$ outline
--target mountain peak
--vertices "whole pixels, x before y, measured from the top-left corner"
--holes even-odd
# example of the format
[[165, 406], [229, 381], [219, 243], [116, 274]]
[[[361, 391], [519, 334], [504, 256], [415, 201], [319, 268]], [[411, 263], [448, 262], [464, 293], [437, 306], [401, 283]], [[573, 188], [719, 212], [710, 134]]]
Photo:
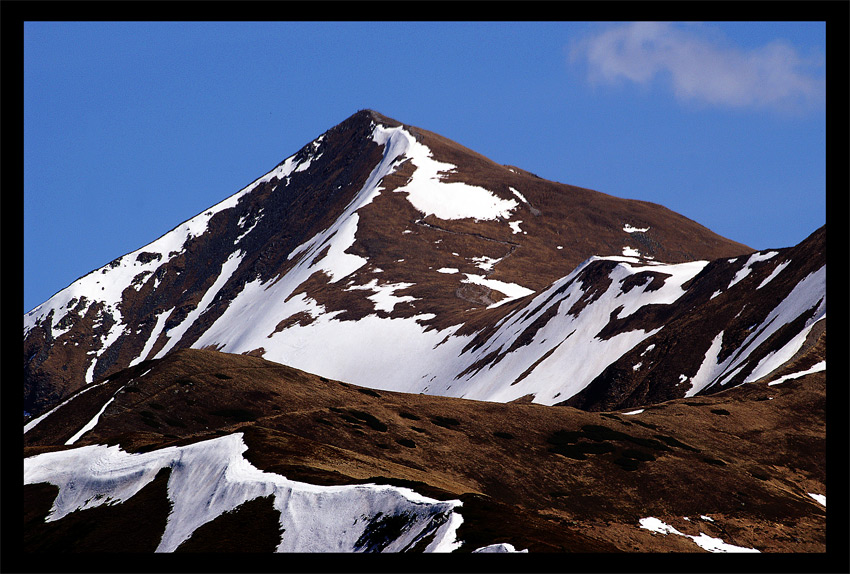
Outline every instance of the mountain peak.
[[398, 127], [404, 125], [400, 122], [371, 109], [365, 108], [359, 110], [329, 130], [330, 131], [351, 129], [352, 126], [369, 126], [373, 124], [389, 127]]

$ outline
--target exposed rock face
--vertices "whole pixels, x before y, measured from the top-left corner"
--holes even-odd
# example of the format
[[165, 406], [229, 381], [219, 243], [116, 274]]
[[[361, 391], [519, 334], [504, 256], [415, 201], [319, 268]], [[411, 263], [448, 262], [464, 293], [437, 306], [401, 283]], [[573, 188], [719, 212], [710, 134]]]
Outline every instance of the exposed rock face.
[[[769, 259], [766, 252], [747, 263], [753, 251], [661, 206], [544, 180], [520, 169], [499, 165], [445, 138], [364, 109], [332, 128], [255, 182], [148, 245], [84, 276], [24, 317], [25, 411], [36, 416], [74, 391], [123, 368], [185, 348], [206, 348], [257, 356], [368, 387], [506, 401], [532, 394], [534, 402], [552, 404], [568, 400], [587, 409], [681, 396], [689, 389], [668, 377], [694, 377], [714, 337], [723, 330], [722, 356], [748, 341], [743, 331], [769, 314], [824, 255], [815, 244], [808, 247], [809, 259], [795, 257], [761, 290], [755, 284], [786, 262], [785, 251]], [[787, 346], [797, 331], [810, 330], [809, 316], [774, 334], [784, 315], [771, 323], [772, 345]], [[686, 347], [671, 325], [683, 330], [696, 317], [713, 331]], [[756, 365], [750, 363], [732, 378], [704, 388], [715, 390], [749, 377]], [[643, 357], [646, 368], [632, 371], [640, 354], [653, 343], [654, 354]], [[591, 349], [595, 360], [579, 370], [566, 367], [584, 361]], [[747, 292], [760, 299], [740, 310]], [[617, 311], [619, 297], [630, 300], [629, 309]], [[749, 274], [727, 290], [737, 272]], [[714, 288], [728, 294], [711, 299]], [[734, 327], [725, 326], [741, 310]]]

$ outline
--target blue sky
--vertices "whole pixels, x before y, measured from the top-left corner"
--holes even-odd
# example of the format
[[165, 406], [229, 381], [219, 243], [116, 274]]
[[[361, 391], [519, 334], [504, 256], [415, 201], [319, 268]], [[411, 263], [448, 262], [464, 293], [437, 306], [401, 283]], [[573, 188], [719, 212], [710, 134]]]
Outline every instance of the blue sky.
[[498, 162], [515, 165], [552, 180], [661, 204], [756, 250], [794, 245], [826, 222], [826, 147], [825, 80], [826, 28], [823, 22], [632, 23], [628, 22], [209, 22], [26, 22], [24, 32], [24, 312], [37, 305], [84, 274], [146, 244], [250, 183], [313, 139], [363, 107], [444, 135]]

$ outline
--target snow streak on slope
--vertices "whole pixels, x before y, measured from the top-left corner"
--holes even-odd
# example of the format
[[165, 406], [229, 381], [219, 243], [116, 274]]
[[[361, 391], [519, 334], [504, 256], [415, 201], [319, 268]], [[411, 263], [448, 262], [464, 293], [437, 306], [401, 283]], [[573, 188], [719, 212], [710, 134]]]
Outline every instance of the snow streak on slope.
[[[202, 525], [250, 500], [272, 495], [283, 532], [277, 552], [323, 552], [402, 551], [433, 537], [424, 551], [450, 552], [460, 546], [455, 536], [462, 519], [455, 511], [461, 501], [440, 501], [423, 496], [409, 489], [384, 485], [320, 486], [289, 480], [280, 475], [259, 470], [242, 457], [246, 447], [241, 432], [193, 444], [136, 454], [123, 452], [118, 446], [91, 445], [69, 450], [40, 454], [24, 460], [24, 484], [47, 482], [59, 487], [59, 493], [46, 521], [55, 521], [77, 510], [126, 501], [154, 479], [160, 469], [169, 467], [168, 496], [174, 505], [156, 552], [173, 552]], [[404, 522], [395, 539], [382, 536], [381, 523], [387, 519], [400, 520]]]
[[741, 552], [752, 553], [759, 553], [758, 549], [737, 546], [729, 544], [718, 538], [711, 537], [701, 532], [698, 536], [687, 535], [679, 531], [675, 528], [654, 517], [640, 519], [640, 528], [663, 534], [674, 534], [692, 539], [698, 546], [710, 552], [719, 553]]
[[750, 274], [753, 264], [758, 262], [768, 260], [779, 253], [775, 251], [772, 251], [764, 253], [757, 252], [752, 254], [744, 265], [735, 275], [727, 287], [727, 290]]
[[65, 442], [65, 445], [73, 445], [78, 440], [87, 432], [93, 429], [97, 424], [100, 418], [107, 408], [114, 400], [116, 395], [123, 390], [126, 385], [124, 385], [115, 392], [109, 400], [105, 402], [101, 408], [92, 419], [88, 422], [77, 432]]
[[169, 338], [168, 342], [157, 354], [154, 358], [160, 358], [169, 352], [198, 317], [204, 313], [212, 302], [220, 290], [230, 278], [233, 273], [238, 267], [244, 255], [240, 250], [235, 253], [231, 254], [222, 266], [222, 270], [211, 287], [207, 291], [202, 298], [195, 309], [192, 310], [180, 324], [169, 330], [165, 333]]
[[768, 386], [772, 386], [780, 384], [790, 380], [814, 373], [824, 371], [826, 370], [826, 360], [817, 363], [808, 369], [799, 372], [788, 374], [768, 383]]
[[28, 422], [24, 427], [23, 432], [26, 433], [36, 426], [42, 421], [62, 407], [79, 396], [79, 395], [92, 389], [100, 386], [109, 382], [108, 379], [96, 384], [85, 387], [62, 402], [38, 417]]
[[709, 349], [697, 374], [692, 380], [692, 387], [686, 392], [686, 396], [692, 396], [706, 388], [732, 378], [747, 366], [747, 362], [751, 354], [783, 327], [802, 316], [806, 317], [804, 326], [793, 338], [782, 347], [767, 354], [755, 367], [751, 366], [743, 382], [751, 382], [768, 375], [789, 360], [799, 351], [815, 324], [826, 317], [826, 265], [801, 280], [788, 295], [771, 311], [760, 325], [754, 327], [751, 333], [735, 351], [730, 354], [722, 361], [718, 360], [722, 342], [723, 332], [718, 333]]

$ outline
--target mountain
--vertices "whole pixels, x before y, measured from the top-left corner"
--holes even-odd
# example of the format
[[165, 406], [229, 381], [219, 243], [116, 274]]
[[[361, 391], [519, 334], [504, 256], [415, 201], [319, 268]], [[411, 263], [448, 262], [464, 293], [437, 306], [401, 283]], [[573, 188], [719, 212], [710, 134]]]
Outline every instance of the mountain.
[[[26, 425], [24, 436], [24, 550], [33, 557], [70, 557], [62, 552], [125, 552], [422, 551], [466, 553], [482, 549], [536, 553], [711, 552], [811, 553], [809, 566], [825, 548], [825, 372], [817, 372], [739, 386], [707, 396], [678, 399], [636, 410], [600, 413], [534, 404], [501, 403], [369, 389], [311, 374], [255, 357], [186, 348], [130, 367], [74, 394], [69, 400]], [[638, 555], [628, 562], [632, 569], [643, 563]], [[656, 571], [660, 560], [648, 554]]]
[[[209, 348], [231, 353], [249, 353], [324, 376], [369, 387], [504, 401], [527, 395], [546, 405], [566, 400], [642, 339], [643, 333], [605, 339], [602, 345], [575, 337], [554, 351], [551, 342], [530, 352], [504, 354], [485, 338], [494, 328], [525, 310], [532, 298], [561, 287], [579, 272], [584, 294], [608, 289], [610, 270], [635, 294], [649, 292], [650, 306], [676, 299], [678, 286], [700, 272], [702, 262], [750, 255], [753, 251], [661, 206], [548, 181], [520, 169], [499, 164], [440, 136], [364, 109], [318, 137], [258, 180], [151, 243], [79, 279], [24, 316], [24, 410], [36, 416], [88, 384], [117, 371], [180, 348]], [[520, 384], [512, 384], [546, 353], [548, 363], [563, 364], [588, 351], [586, 343], [605, 358], [577, 380], [557, 382], [528, 373]], [[511, 366], [510, 376], [497, 383], [486, 377], [492, 359]], [[533, 325], [536, 330], [557, 311], [549, 306]], [[670, 274], [672, 283], [659, 290], [662, 274]], [[638, 283], [647, 276], [657, 277], [649, 287]], [[766, 269], [768, 263], [754, 262], [752, 268]], [[510, 345], [524, 345], [530, 333]], [[589, 304], [595, 295], [581, 295]]]
[[91, 552], [310, 552], [545, 553], [743, 552], [777, 554], [784, 570], [789, 552], [806, 554], [817, 565], [826, 548], [826, 229], [821, 227], [797, 245], [755, 252], [661, 206], [552, 182], [514, 167], [500, 165], [436, 134], [363, 110], [326, 132], [248, 186], [156, 240], [75, 281], [24, 316], [24, 527], [21, 548], [29, 558]]

